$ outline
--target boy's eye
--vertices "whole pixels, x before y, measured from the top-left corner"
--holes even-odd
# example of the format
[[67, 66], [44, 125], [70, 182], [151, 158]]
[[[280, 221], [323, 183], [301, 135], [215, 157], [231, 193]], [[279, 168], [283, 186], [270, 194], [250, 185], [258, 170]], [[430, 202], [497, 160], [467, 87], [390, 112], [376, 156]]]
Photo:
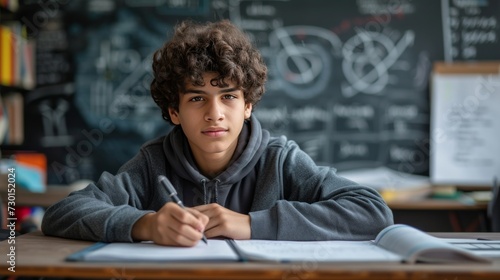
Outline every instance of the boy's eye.
[[198, 96], [191, 98], [190, 101], [201, 101], [204, 99], [200, 96]]
[[229, 95], [224, 95], [223, 98], [226, 99], [235, 99], [236, 97], [232, 95], [231, 95], [227, 94]]

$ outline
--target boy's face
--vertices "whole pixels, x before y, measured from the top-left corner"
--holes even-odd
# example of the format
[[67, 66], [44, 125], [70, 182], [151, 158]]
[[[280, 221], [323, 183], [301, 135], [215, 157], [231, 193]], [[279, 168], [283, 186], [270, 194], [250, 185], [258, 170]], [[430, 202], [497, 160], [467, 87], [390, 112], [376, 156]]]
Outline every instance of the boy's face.
[[191, 149], [196, 160], [212, 158], [214, 157], [230, 159], [237, 145], [238, 138], [245, 120], [251, 116], [252, 104], [246, 104], [244, 98], [243, 92], [231, 81], [225, 81], [229, 86], [224, 88], [211, 85], [210, 80], [217, 76], [216, 73], [204, 73], [204, 86], [195, 86], [190, 83], [186, 84], [186, 93], [179, 93], [179, 110], [169, 109], [170, 116], [173, 123], [181, 126], [189, 142]]

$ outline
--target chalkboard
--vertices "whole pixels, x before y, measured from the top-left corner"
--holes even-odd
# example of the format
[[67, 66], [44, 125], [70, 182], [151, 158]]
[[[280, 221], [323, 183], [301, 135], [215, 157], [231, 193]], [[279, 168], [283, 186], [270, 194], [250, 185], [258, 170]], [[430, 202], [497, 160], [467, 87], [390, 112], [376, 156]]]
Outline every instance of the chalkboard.
[[498, 22], [500, 19], [500, 2], [495, 0], [491, 1], [466, 1], [462, 0], [454, 1], [451, 0], [447, 1], [443, 1], [442, 10], [444, 37], [445, 57], [445, 61], [468, 60], [491, 60], [500, 58], [499, 44], [500, 36], [500, 26]]
[[[170, 35], [174, 24], [186, 18], [202, 21], [228, 18], [243, 29], [253, 38], [269, 66], [269, 77], [264, 98], [256, 107], [254, 114], [273, 135], [284, 134], [295, 141], [319, 164], [332, 166], [340, 170], [366, 167], [387, 166], [400, 171], [418, 174], [429, 174], [429, 79], [433, 61], [480, 60], [500, 59], [499, 27], [500, 7], [497, 1], [474, 0], [400, 0], [348, 0], [282, 1], [176, 0], [154, 1], [126, 0], [88, 1], [50, 1], [43, 6], [34, 0], [24, 21], [34, 23], [31, 32], [38, 42], [38, 88], [26, 96], [28, 130], [26, 147], [46, 152], [49, 158], [49, 183], [62, 184], [84, 178], [97, 179], [103, 170], [113, 172], [137, 152], [141, 144], [154, 137], [167, 133], [172, 128], [161, 119], [161, 113], [150, 97], [151, 55]], [[45, 17], [46, 21], [35, 20]]]

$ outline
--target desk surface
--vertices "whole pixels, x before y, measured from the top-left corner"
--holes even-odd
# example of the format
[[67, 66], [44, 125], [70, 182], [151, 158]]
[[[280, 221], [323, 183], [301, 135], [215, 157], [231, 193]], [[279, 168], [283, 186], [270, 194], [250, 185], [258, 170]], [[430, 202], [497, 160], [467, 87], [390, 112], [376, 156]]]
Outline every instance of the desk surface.
[[[78, 241], [44, 236], [39, 232], [35, 232], [16, 237], [16, 265], [14, 274], [6, 269], [10, 266], [7, 262], [9, 245], [6, 240], [0, 243], [1, 256], [0, 261], [0, 275], [23, 276], [67, 277], [91, 278], [156, 279], [257, 279], [261, 280], [272, 279], [419, 279], [500, 279], [500, 260], [496, 260], [493, 264], [469, 264], [465, 265], [429, 264], [401, 264], [391, 263], [387, 264], [367, 263], [310, 263], [312, 262], [282, 264], [270, 263], [128, 263], [112, 263], [64, 262], [65, 257], [94, 243]], [[500, 233], [478, 233], [473, 237], [484, 237], [500, 239]], [[463, 234], [454, 232], [452, 236], [470, 237], [471, 233]], [[440, 236], [449, 236], [444, 233]]]

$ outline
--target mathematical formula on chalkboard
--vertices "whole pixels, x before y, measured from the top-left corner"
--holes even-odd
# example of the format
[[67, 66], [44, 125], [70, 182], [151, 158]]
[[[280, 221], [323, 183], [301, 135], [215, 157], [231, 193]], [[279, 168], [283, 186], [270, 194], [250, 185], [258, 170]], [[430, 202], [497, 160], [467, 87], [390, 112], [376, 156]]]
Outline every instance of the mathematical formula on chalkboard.
[[39, 26], [35, 37], [38, 42], [37, 62], [38, 70], [38, 88], [26, 96], [27, 122], [40, 124], [40, 128], [28, 132], [27, 146], [45, 151], [49, 156], [49, 178], [52, 183], [64, 183], [83, 178], [97, 179], [103, 170], [114, 171], [135, 154], [142, 143], [169, 131], [170, 127], [161, 118], [160, 112], [148, 94], [151, 78], [151, 54], [168, 39], [174, 25], [185, 18], [203, 21], [228, 18], [248, 33], [261, 51], [269, 68], [269, 77], [264, 98], [253, 111], [264, 127], [276, 135], [283, 134], [296, 141], [318, 164], [329, 165], [341, 170], [384, 165], [405, 172], [427, 175], [429, 168], [429, 79], [433, 61], [484, 60], [500, 59], [499, 26], [500, 6], [498, 1], [432, 0], [405, 1], [359, 0], [326, 1], [274, 0], [263, 1], [191, 0], [140, 1], [136, 0], [105, 1], [72, 1], [65, 5], [52, 6], [53, 13], [47, 12], [46, 24]]

